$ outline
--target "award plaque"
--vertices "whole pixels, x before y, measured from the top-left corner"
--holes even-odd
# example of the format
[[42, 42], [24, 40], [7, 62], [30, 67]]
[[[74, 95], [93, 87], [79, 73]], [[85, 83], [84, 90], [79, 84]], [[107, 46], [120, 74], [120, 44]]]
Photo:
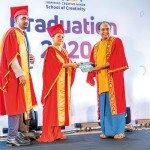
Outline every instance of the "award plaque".
[[92, 70], [95, 66], [95, 64], [88, 62], [83, 62], [85, 63], [81, 63], [79, 67], [80, 68], [82, 72], [88, 72]]

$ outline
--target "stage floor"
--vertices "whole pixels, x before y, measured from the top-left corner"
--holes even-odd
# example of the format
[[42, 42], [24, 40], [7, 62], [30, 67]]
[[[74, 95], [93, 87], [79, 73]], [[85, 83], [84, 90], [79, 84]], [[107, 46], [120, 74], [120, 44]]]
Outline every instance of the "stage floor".
[[39, 143], [34, 140], [32, 141], [30, 146], [23, 147], [25, 146], [19, 147], [9, 147], [5, 145], [5, 140], [4, 142], [1, 138], [0, 145], [0, 149], [3, 150], [15, 149], [28, 150], [52, 150], [149, 150], [150, 148], [150, 130], [136, 130], [134, 131], [126, 132], [126, 138], [125, 138], [121, 140], [108, 139], [100, 139], [99, 136], [100, 132], [94, 132], [78, 134], [67, 135], [67, 140], [59, 140], [52, 143]]

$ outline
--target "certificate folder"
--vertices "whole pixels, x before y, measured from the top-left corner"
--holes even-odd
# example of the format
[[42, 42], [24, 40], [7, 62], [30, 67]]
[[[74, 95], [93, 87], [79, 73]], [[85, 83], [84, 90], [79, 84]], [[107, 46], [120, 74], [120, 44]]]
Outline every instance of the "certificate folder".
[[85, 63], [81, 63], [79, 67], [80, 68], [82, 72], [88, 72], [92, 70], [95, 66], [95, 64], [88, 62], [83, 62]]

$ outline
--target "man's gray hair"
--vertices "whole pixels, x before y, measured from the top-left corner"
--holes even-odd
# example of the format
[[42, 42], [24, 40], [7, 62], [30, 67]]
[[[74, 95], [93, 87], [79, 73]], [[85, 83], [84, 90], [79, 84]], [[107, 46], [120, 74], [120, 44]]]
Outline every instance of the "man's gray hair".
[[104, 21], [100, 22], [100, 24], [98, 26], [98, 30], [100, 30], [101, 25], [104, 24], [108, 24], [110, 26], [110, 30], [111, 30], [111, 26], [110, 22], [106, 21]]

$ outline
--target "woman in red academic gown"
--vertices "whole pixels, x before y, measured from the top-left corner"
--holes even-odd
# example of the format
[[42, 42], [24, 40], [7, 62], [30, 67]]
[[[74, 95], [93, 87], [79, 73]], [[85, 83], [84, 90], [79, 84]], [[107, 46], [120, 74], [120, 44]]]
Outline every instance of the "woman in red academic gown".
[[52, 38], [53, 42], [53, 45], [52, 45], [47, 48], [44, 60], [43, 75], [43, 86], [42, 97], [41, 101], [43, 105], [43, 122], [42, 133], [41, 137], [37, 140], [40, 142], [53, 142], [54, 140], [61, 139], [66, 139], [66, 138], [61, 132], [61, 127], [70, 125], [71, 112], [70, 111], [70, 96], [71, 86], [74, 80], [75, 70], [75, 69], [80, 65], [76, 63], [72, 63], [68, 55], [68, 53], [62, 46], [64, 42], [64, 29], [62, 25], [61, 24], [57, 24], [57, 25], [47, 28], [47, 30]]

